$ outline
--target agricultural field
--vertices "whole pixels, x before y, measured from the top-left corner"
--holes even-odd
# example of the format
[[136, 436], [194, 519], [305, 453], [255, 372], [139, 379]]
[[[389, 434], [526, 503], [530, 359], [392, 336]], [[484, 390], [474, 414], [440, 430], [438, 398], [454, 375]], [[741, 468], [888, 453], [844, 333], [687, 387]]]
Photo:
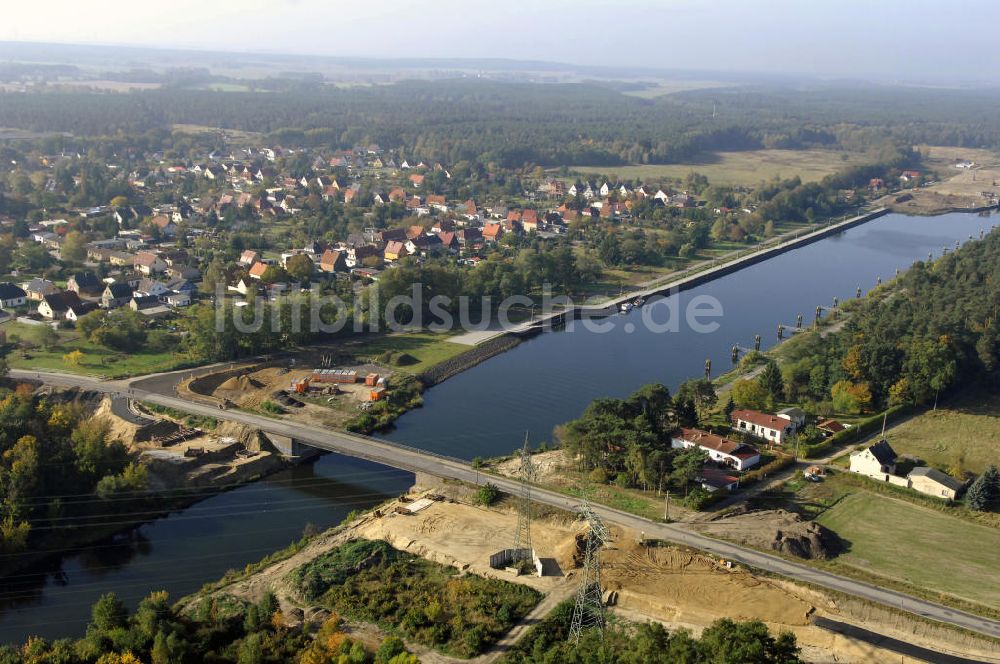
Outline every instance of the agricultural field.
[[615, 167], [589, 166], [572, 166], [572, 170], [582, 174], [605, 174], [612, 177], [651, 182], [672, 179], [682, 179], [692, 171], [706, 175], [712, 184], [751, 186], [775, 177], [790, 178], [797, 175], [804, 181], [817, 181], [850, 165], [865, 162], [864, 154], [822, 150], [775, 150], [708, 153], [703, 158], [684, 164], [634, 165]]
[[816, 521], [834, 531], [845, 543], [847, 550], [836, 559], [834, 566], [844, 566], [870, 574], [887, 577], [926, 590], [950, 595], [995, 609], [1000, 608], [1000, 594], [995, 585], [983, 581], [993, 577], [1000, 563], [1000, 530], [970, 523], [938, 511], [865, 491], [859, 491], [846, 496], [821, 514]]
[[942, 407], [926, 412], [890, 429], [887, 437], [898, 454], [918, 457], [929, 465], [945, 470], [958, 469], [978, 474], [991, 464], [1000, 465], [1000, 391], [994, 390], [970, 388]]

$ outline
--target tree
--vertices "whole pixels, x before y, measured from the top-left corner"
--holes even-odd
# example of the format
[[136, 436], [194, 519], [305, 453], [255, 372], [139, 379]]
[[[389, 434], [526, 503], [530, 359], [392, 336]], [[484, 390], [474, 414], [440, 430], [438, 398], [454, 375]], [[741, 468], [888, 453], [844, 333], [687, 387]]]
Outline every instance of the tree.
[[717, 396], [714, 385], [711, 381], [705, 378], [701, 378], [686, 381], [679, 386], [676, 398], [681, 400], [690, 399], [694, 404], [700, 417], [703, 417], [705, 413], [717, 403]]
[[971, 484], [966, 494], [966, 502], [969, 508], [975, 511], [986, 511], [1000, 496], [1000, 472], [995, 465], [991, 465]]
[[758, 381], [774, 401], [783, 401], [785, 396], [784, 380], [776, 362], [768, 361], [758, 378]]
[[783, 631], [777, 639], [772, 637], [766, 625], [758, 620], [738, 622], [725, 618], [716, 621], [702, 633], [700, 643], [701, 661], [710, 662], [738, 662], [742, 664], [792, 664], [800, 662], [798, 649], [794, 635]]
[[307, 281], [312, 276], [314, 269], [314, 263], [306, 254], [296, 254], [287, 260], [285, 269], [290, 277], [295, 280], [301, 282]]
[[770, 403], [770, 395], [765, 387], [758, 380], [740, 379], [733, 383], [730, 393], [730, 398], [738, 407], [759, 410], [767, 409]]
[[690, 483], [697, 477], [704, 465], [708, 457], [706, 451], [695, 445], [680, 452], [674, 459], [673, 465], [674, 469], [671, 475], [671, 481], [677, 489], [683, 488], [686, 494]]
[[84, 235], [78, 231], [73, 230], [69, 232], [66, 236], [60, 249], [60, 255], [63, 260], [76, 263], [84, 261], [87, 255], [86, 244], [86, 239]]
[[836, 382], [831, 389], [831, 396], [834, 408], [839, 412], [851, 414], [858, 414], [866, 411], [871, 407], [872, 401], [871, 391], [867, 383], [855, 383], [845, 380]]
[[39, 329], [38, 339], [39, 343], [47, 350], [52, 350], [60, 341], [58, 333], [49, 325], [44, 325]]
[[261, 281], [266, 284], [272, 284], [282, 282], [287, 280], [288, 275], [284, 269], [276, 265], [269, 265], [261, 276]]
[[110, 592], [101, 596], [92, 608], [92, 615], [91, 626], [100, 633], [107, 633], [115, 629], [123, 628], [127, 626], [129, 614], [127, 608], [114, 592]]

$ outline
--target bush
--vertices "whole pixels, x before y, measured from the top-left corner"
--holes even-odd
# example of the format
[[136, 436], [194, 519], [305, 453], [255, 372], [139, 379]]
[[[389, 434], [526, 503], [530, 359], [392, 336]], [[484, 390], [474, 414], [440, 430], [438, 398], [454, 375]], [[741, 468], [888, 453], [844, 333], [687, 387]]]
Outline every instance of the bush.
[[488, 506], [492, 505], [500, 498], [501, 492], [493, 483], [488, 483], [479, 488], [476, 495], [476, 502], [481, 505]]
[[593, 469], [588, 475], [589, 480], [593, 483], [599, 485], [608, 483], [608, 473], [602, 468], [598, 467]]

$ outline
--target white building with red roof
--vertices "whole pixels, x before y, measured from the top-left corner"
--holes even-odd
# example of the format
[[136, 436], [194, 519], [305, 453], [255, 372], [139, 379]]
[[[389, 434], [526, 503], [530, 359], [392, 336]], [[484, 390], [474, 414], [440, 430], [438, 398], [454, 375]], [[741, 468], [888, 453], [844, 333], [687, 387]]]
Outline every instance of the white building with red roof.
[[788, 436], [795, 432], [797, 424], [788, 413], [781, 413], [774, 415], [754, 410], [743, 409], [732, 411], [731, 420], [735, 429], [777, 444], [782, 444]]
[[727, 465], [738, 471], [744, 471], [758, 464], [761, 458], [759, 451], [753, 446], [735, 441], [700, 429], [683, 427], [674, 431], [671, 435], [671, 446], [676, 449], [685, 449], [693, 447], [698, 447], [705, 451], [711, 460]]

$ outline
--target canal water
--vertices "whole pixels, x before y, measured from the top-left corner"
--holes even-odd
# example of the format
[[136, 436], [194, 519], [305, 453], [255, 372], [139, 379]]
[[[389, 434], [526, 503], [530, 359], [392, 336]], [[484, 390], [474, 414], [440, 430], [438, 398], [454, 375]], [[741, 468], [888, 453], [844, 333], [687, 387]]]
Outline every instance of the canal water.
[[[755, 334], [761, 334], [764, 349], [776, 343], [777, 324], [792, 326], [800, 313], [808, 326], [816, 308], [854, 297], [859, 286], [866, 291], [931, 253], [935, 256], [996, 226], [998, 218], [956, 213], [934, 217], [885, 216], [682, 293], [648, 303], [640, 310], [602, 320], [603, 332], [585, 330], [581, 322], [534, 338], [424, 393], [424, 407], [404, 415], [386, 438], [432, 451], [469, 459], [508, 453], [519, 447], [527, 429], [533, 444], [550, 440], [553, 427], [577, 416], [592, 399], [605, 396], [622, 397], [648, 382], [661, 382], [673, 389], [686, 378], [701, 376], [708, 358], [716, 374], [729, 370], [731, 346], [752, 347]], [[97, 546], [65, 554], [62, 560], [0, 586], [0, 642], [21, 642], [31, 633], [51, 638], [82, 635], [89, 616], [89, 607], [104, 592], [114, 591], [132, 606], [151, 591], [165, 589], [176, 599], [299, 538], [308, 522], [322, 529], [339, 522], [352, 510], [366, 508], [407, 489], [413, 477], [404, 472], [336, 455], [326, 455], [317, 461], [209, 499]], [[719, 324], [713, 333], [696, 332], [682, 319], [677, 331], [655, 332], [644, 323], [644, 317], [666, 327], [668, 311], [683, 312], [691, 302], [706, 296], [719, 304], [722, 316], [700, 320]]]

